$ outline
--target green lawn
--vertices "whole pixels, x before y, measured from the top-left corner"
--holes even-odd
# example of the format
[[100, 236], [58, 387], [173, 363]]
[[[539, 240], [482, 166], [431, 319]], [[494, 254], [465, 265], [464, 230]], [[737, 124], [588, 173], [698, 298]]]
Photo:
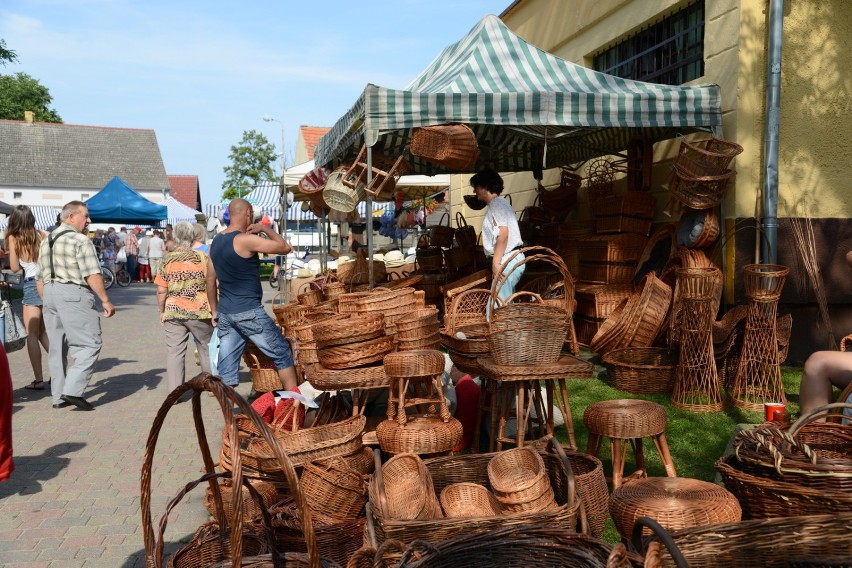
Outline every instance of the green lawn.
[[[696, 413], [673, 408], [666, 395], [631, 395], [610, 386], [606, 370], [596, 366], [596, 378], [589, 380], [579, 380], [569, 381], [570, 402], [578, 448], [585, 452], [588, 434], [581, 419], [586, 407], [598, 401], [623, 398], [639, 398], [659, 403], [665, 407], [668, 415], [667, 439], [672, 457], [678, 476], [713, 481], [715, 475], [714, 462], [723, 454], [737, 423], [763, 423], [763, 412], [742, 410], [729, 403], [722, 412]], [[798, 414], [798, 394], [802, 368], [781, 368], [791, 416]], [[658, 454], [650, 441], [646, 441], [644, 448], [648, 476], [664, 476], [665, 472]], [[611, 465], [608, 442], [604, 442], [600, 457], [607, 475], [611, 475]], [[604, 537], [608, 542], [618, 542], [619, 537], [610, 519]], [[628, 449], [624, 475], [629, 475], [635, 468], [632, 452]], [[563, 426], [555, 431], [562, 444], [567, 444], [567, 434]], [[584, 353], [585, 359], [590, 353]]]

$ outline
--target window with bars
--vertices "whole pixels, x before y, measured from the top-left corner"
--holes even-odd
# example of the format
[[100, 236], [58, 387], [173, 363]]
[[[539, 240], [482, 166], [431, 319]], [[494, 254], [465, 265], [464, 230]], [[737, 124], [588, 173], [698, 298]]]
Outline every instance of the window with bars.
[[624, 78], [673, 85], [680, 85], [704, 75], [704, 0], [700, 0], [676, 12], [661, 21], [646, 28], [594, 56], [594, 69], [612, 75]]

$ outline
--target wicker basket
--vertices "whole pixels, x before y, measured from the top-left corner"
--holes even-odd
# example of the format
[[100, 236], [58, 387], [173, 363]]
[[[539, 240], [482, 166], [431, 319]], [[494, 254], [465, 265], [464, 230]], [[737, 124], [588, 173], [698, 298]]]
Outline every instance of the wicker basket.
[[568, 321], [564, 318], [513, 318], [490, 322], [488, 338], [490, 351], [498, 365], [530, 365], [552, 363], [558, 359], [568, 330]]
[[486, 314], [487, 306], [491, 299], [491, 295], [490, 290], [478, 288], [473, 288], [457, 294], [449, 304], [445, 306], [444, 325], [448, 332], [455, 332], [456, 328], [468, 324], [479, 324], [486, 323]]
[[624, 538], [630, 538], [636, 519], [643, 516], [652, 518], [668, 530], [673, 530], [718, 523], [737, 522], [741, 519], [742, 511], [734, 495], [713, 483], [687, 478], [656, 477], [635, 480], [625, 484], [613, 491], [610, 501], [610, 513], [619, 532]]
[[479, 156], [479, 152], [475, 135], [471, 128], [463, 124], [447, 124], [434, 126], [419, 127], [412, 129], [409, 148], [412, 155], [442, 167], [449, 170], [464, 171], [472, 170]]
[[670, 394], [673, 386], [676, 364], [676, 360], [670, 349], [653, 347], [637, 347], [611, 350], [602, 357], [602, 363], [608, 367], [614, 387], [622, 391], [634, 394]]
[[369, 389], [390, 386], [390, 380], [385, 373], [383, 365], [379, 364], [355, 368], [339, 369], [328, 369], [318, 363], [305, 366], [305, 372], [308, 380], [315, 388], [326, 391], [332, 391], [348, 389]]
[[[363, 537], [366, 521], [363, 517], [342, 522], [317, 514], [313, 514], [314, 526], [317, 547], [322, 558], [330, 559], [340, 566], [346, 566], [363, 541]], [[303, 552], [307, 549], [299, 516], [298, 506], [289, 497], [271, 506], [270, 511], [276, 547], [280, 550]]]
[[677, 234], [678, 235], [677, 244], [688, 248], [703, 249], [707, 249], [713, 246], [718, 238], [720, 233], [720, 225], [719, 218], [714, 208], [703, 210], [694, 210], [688, 211], [683, 214]]
[[394, 341], [392, 337], [382, 336], [377, 338], [356, 343], [323, 348], [318, 348], [317, 352], [320, 363], [325, 367], [331, 369], [348, 369], [367, 365], [383, 360], [386, 355], [394, 351]]
[[277, 323], [282, 329], [285, 336], [290, 337], [294, 336], [294, 328], [303, 322], [305, 314], [311, 309], [307, 306], [296, 303], [281, 305], [276, 306], [273, 301], [273, 312], [276, 318]]
[[457, 247], [443, 250], [445, 262], [448, 267], [454, 270], [463, 270], [473, 265], [474, 259], [474, 252], [472, 248], [465, 248]]
[[338, 521], [344, 521], [358, 518], [362, 515], [366, 501], [366, 486], [361, 473], [350, 468], [348, 463], [340, 458], [333, 458], [320, 462], [305, 464], [300, 480], [305, 498], [312, 510]]
[[554, 504], [554, 495], [548, 479], [542, 457], [536, 450], [528, 447], [520, 447], [501, 452], [492, 458], [487, 467], [489, 482], [498, 501], [504, 509], [513, 512], [533, 512], [545, 509]]
[[708, 174], [702, 174], [703, 167], [694, 164], [682, 165], [690, 160], [680, 158], [673, 168], [669, 181], [669, 189], [672, 195], [680, 202], [693, 209], [708, 209], [718, 206], [721, 202], [730, 183], [736, 175], [736, 171], [724, 170], [720, 173]]
[[248, 357], [252, 359], [253, 363], [250, 367], [250, 374], [252, 382], [252, 390], [256, 393], [263, 393], [281, 389], [282, 385], [278, 372], [274, 365], [270, 366], [263, 366], [259, 363], [257, 358], [253, 353], [249, 353]]
[[375, 313], [341, 315], [337, 317], [323, 320], [314, 325], [312, 335], [319, 348], [331, 347], [370, 340], [384, 335], [385, 324], [383, 315]]
[[[277, 501], [277, 491], [274, 485], [260, 480], [249, 480], [250, 484], [261, 497], [262, 503], [258, 504], [252, 497], [247, 487], [243, 485], [240, 497], [243, 503], [242, 508], [243, 519], [250, 522], [259, 519], [262, 515], [261, 506], [268, 508]], [[234, 496], [233, 485], [228, 481], [219, 481], [219, 488], [225, 513], [229, 517], [233, 517], [233, 500]], [[208, 485], [205, 493], [204, 506], [211, 515], [216, 515], [213, 491]]]
[[395, 342], [396, 348], [400, 352], [418, 350], [434, 350], [439, 349], [441, 342], [441, 337], [437, 329], [433, 334], [415, 339], [403, 339], [397, 338]]
[[387, 376], [395, 378], [432, 378], [440, 375], [444, 372], [445, 360], [443, 354], [436, 350], [421, 350], [399, 353], [391, 353], [384, 358], [384, 369]]
[[595, 214], [596, 232], [600, 234], [609, 233], [634, 233], [646, 236], [649, 235], [656, 208], [656, 199], [649, 192], [641, 191], [628, 191], [627, 193], [600, 199], [596, 204]]
[[299, 304], [307, 306], [314, 306], [323, 302], [324, 300], [322, 291], [318, 289], [309, 287], [305, 292], [298, 294], [297, 299]]
[[[674, 531], [670, 535], [678, 550], [691, 568], [751, 568], [757, 566], [765, 568], [787, 568], [795, 566], [830, 567], [848, 566], [848, 559], [852, 557], [852, 539], [848, 538], [852, 520], [852, 512], [827, 515], [810, 515], [717, 524]], [[669, 554], [664, 552], [662, 558], [663, 566], [672, 567], [676, 565]]]
[[446, 329], [440, 330], [441, 341], [442, 345], [449, 349], [461, 354], [474, 356], [488, 353], [489, 349], [488, 340], [488, 334], [489, 328], [487, 323], [476, 323], [458, 326], [453, 333]]
[[456, 418], [451, 418], [445, 423], [440, 416], [424, 415], [413, 415], [408, 417], [405, 426], [401, 426], [397, 420], [385, 420], [379, 423], [376, 429], [376, 434], [381, 450], [391, 454], [414, 453], [420, 455], [429, 455], [442, 454], [452, 450], [462, 441], [463, 429], [461, 424]]
[[[382, 485], [380, 481], [369, 484], [368, 527], [372, 526], [378, 544], [390, 539], [397, 539], [407, 543], [419, 539], [436, 542], [452, 537], [505, 526], [524, 526], [535, 523], [571, 530], [576, 530], [580, 503], [576, 498], [570, 463], [567, 459], [563, 460], [553, 454], [542, 454], [548, 478], [554, 493], [558, 507], [551, 510], [484, 517], [446, 518], [438, 520], [418, 520], [402, 521], [388, 518], [378, 504], [382, 498]], [[440, 493], [448, 485], [462, 482], [475, 483], [489, 487], [487, 468], [489, 462], [496, 454], [468, 454], [459, 456], [433, 458], [424, 462], [431, 475], [435, 490]]]
[[441, 518], [441, 509], [434, 490], [431, 474], [418, 455], [411, 453], [404, 453], [392, 457], [381, 468], [377, 467], [373, 483], [382, 486], [381, 500], [378, 504], [384, 515], [391, 519], [402, 520]]
[[[344, 213], [348, 213], [355, 210], [359, 202], [365, 198], [365, 194], [366, 182], [360, 182], [349, 184], [344, 183], [347, 173], [345, 168], [339, 168], [330, 175], [323, 190], [323, 198], [328, 206], [330, 208]], [[354, 188], [349, 186], [354, 184]]]
[[446, 517], [484, 517], [497, 515], [501, 514], [501, 506], [492, 493], [485, 487], [479, 484], [471, 483], [457, 483], [446, 486], [440, 493], [440, 503]]

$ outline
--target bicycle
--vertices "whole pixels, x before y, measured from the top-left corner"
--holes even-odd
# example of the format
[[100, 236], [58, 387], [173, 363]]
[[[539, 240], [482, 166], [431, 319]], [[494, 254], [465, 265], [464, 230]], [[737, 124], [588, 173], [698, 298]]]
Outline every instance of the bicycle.
[[103, 279], [105, 289], [108, 290], [111, 288], [115, 281], [115, 273], [105, 265], [101, 264], [101, 272]]
[[119, 269], [115, 271], [115, 282], [121, 287], [128, 287], [131, 282], [131, 277], [130, 273], [126, 270], [123, 263], [119, 266]]

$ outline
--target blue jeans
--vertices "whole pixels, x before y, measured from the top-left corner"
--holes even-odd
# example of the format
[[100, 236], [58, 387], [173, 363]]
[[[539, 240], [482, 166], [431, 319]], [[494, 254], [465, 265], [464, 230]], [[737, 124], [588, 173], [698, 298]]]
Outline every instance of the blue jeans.
[[239, 371], [241, 358], [247, 341], [251, 341], [258, 349], [271, 358], [279, 371], [293, 365], [292, 353], [289, 344], [266, 311], [261, 305], [251, 310], [235, 314], [219, 313], [217, 327], [220, 344], [218, 358], [218, 372], [224, 383], [235, 387], [239, 382]]
[[23, 305], [30, 306], [37, 306], [41, 307], [43, 305], [42, 300], [38, 293], [35, 278], [33, 277], [24, 280], [23, 289], [24, 294], [23, 299]]
[[[502, 271], [501, 276], [507, 274], [507, 278], [499, 285], [498, 296], [501, 301], [505, 301], [510, 296], [514, 293], [517, 285], [525, 271], [525, 265], [520, 266], [513, 270], [511, 269], [525, 260], [524, 254], [518, 254]], [[492, 302], [488, 301], [486, 313], [489, 320], [492, 306]]]

